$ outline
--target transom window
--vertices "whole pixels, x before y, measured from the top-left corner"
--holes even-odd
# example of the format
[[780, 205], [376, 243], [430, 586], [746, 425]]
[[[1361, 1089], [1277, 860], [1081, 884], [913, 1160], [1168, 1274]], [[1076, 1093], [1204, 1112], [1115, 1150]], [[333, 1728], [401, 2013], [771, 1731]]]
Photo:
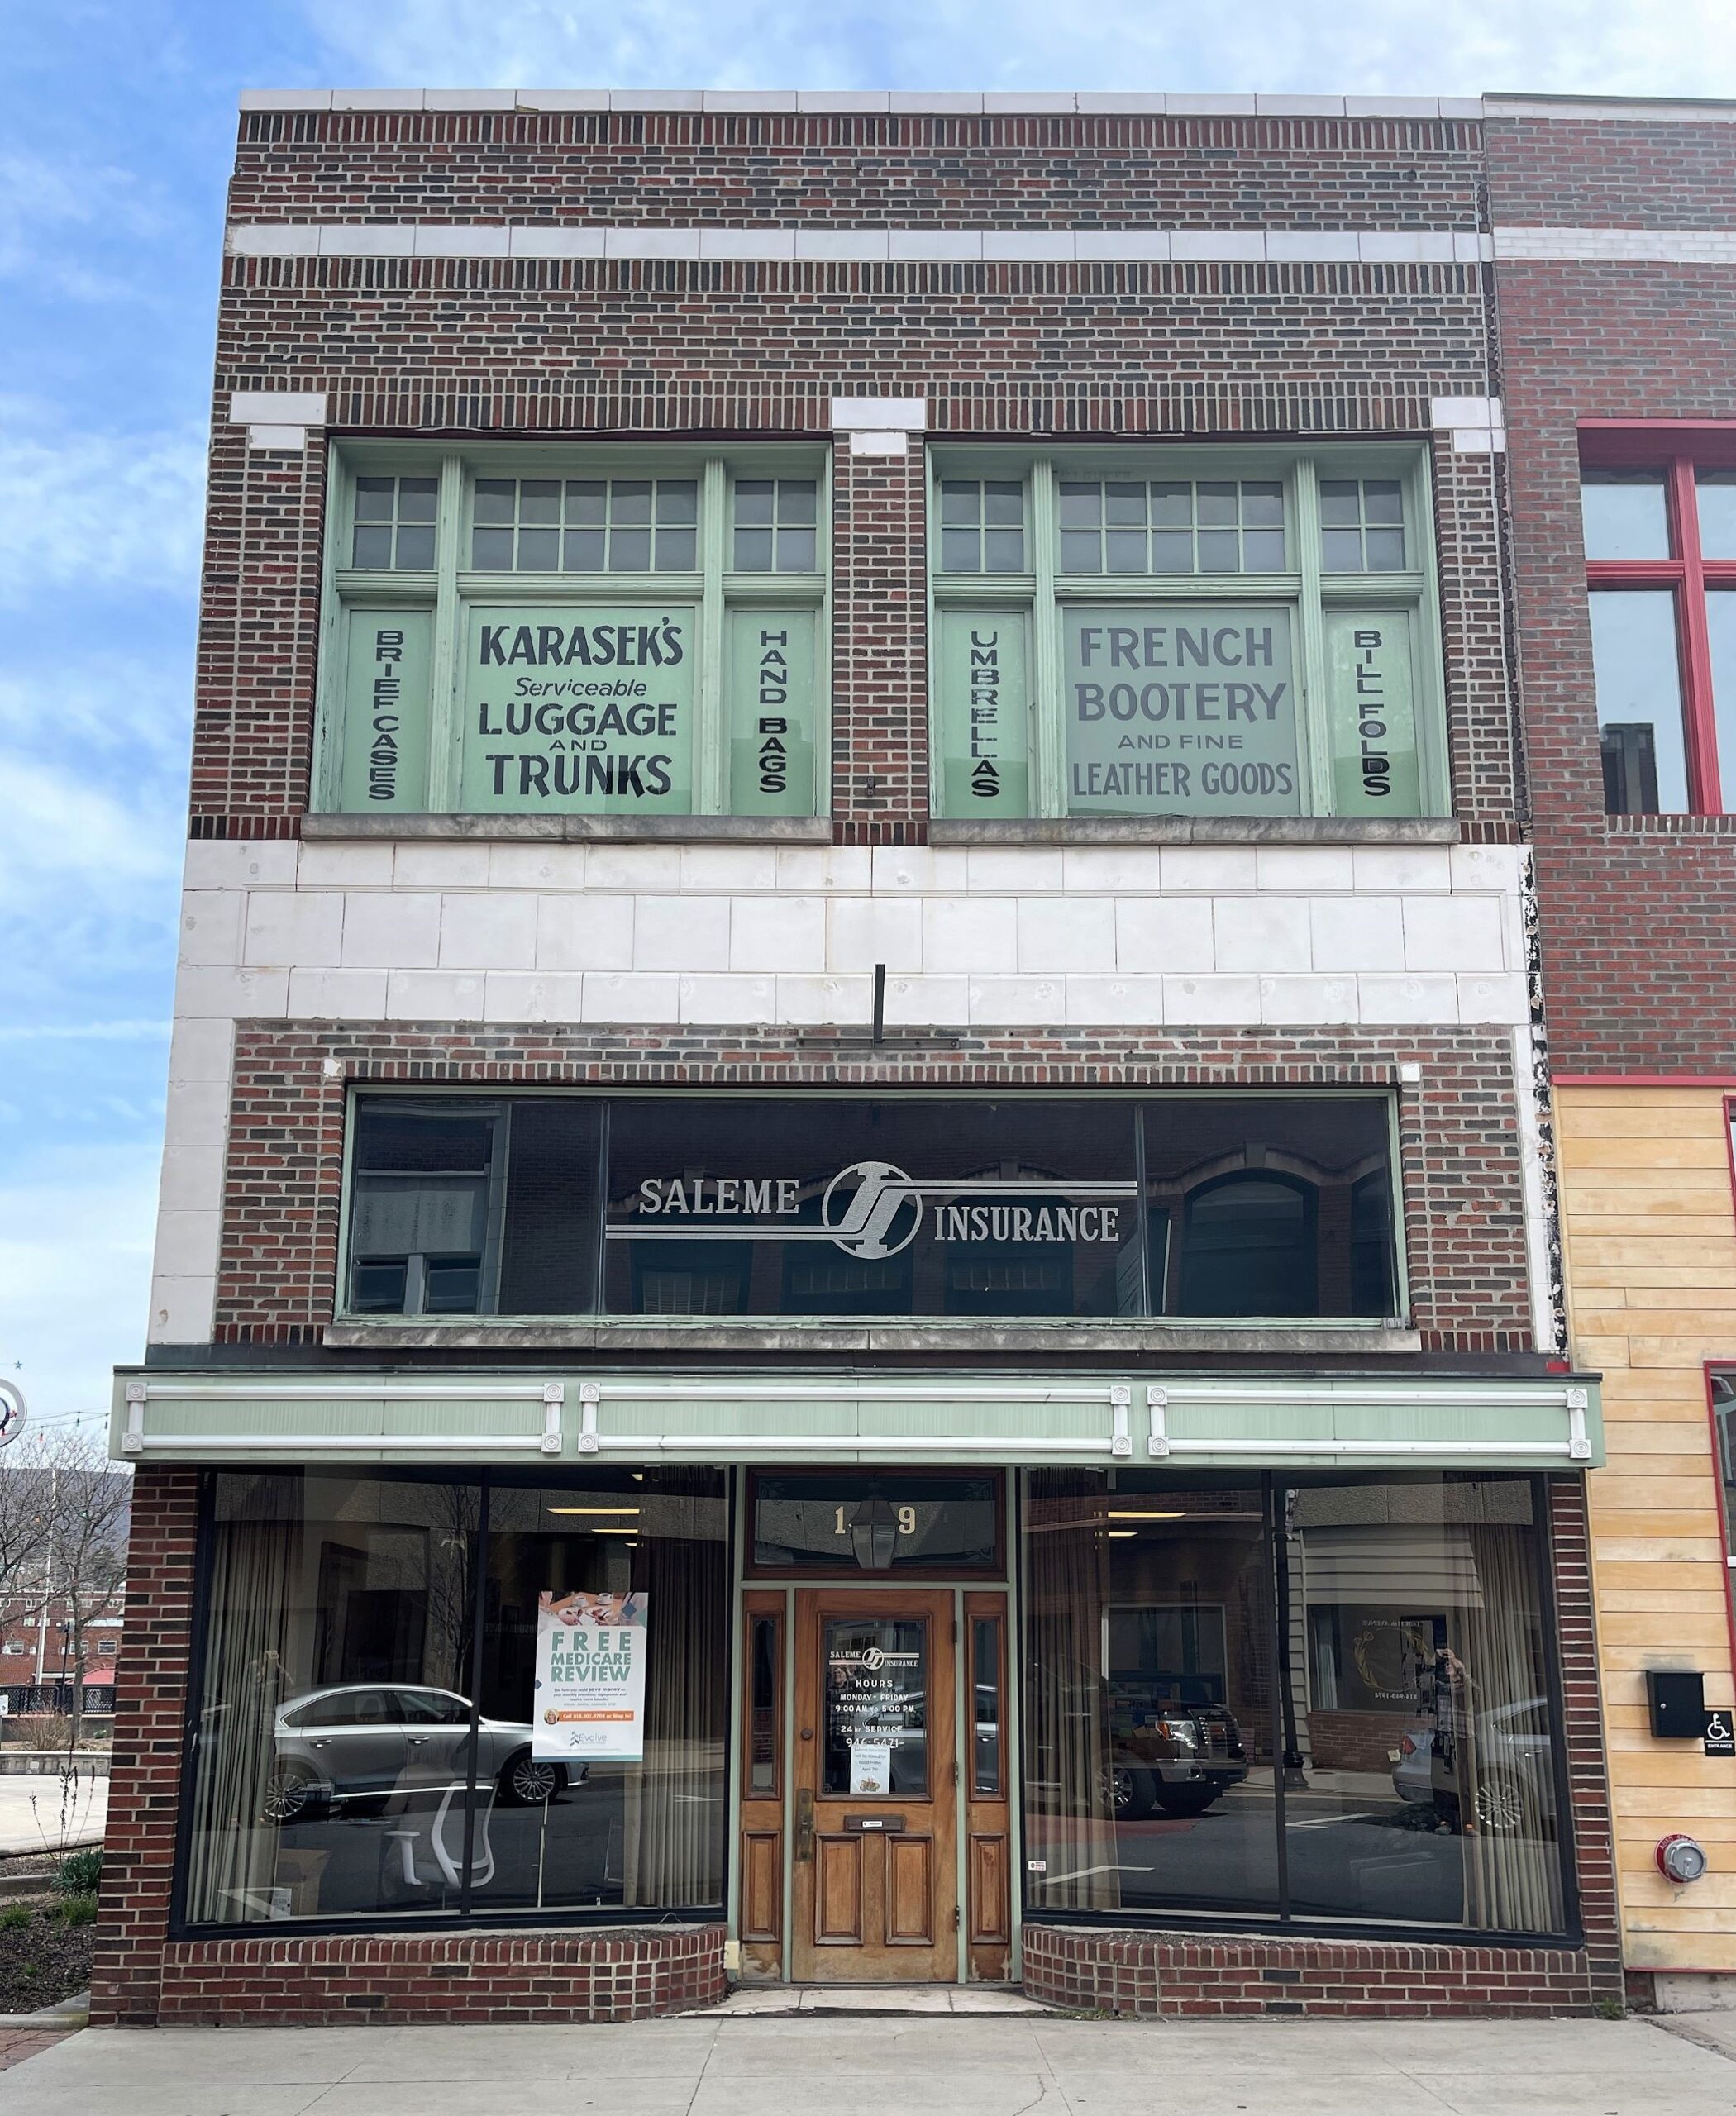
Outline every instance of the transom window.
[[[437, 455], [409, 443], [353, 443], [336, 449], [330, 559], [338, 615], [322, 659], [316, 806], [346, 813], [813, 817], [823, 805], [816, 758], [826, 755], [824, 459], [817, 447], [765, 446], [709, 454], [680, 448], [483, 447]], [[432, 1301], [444, 1273], [430, 1252], [422, 1289]]]
[[951, 817], [1098, 815], [1425, 815], [1447, 813], [1446, 745], [1424, 456], [1418, 449], [1369, 443], [1302, 453], [1256, 448], [1080, 449], [1036, 455], [996, 447], [936, 449], [933, 518], [935, 813]]
[[1707, 429], [1686, 443], [1642, 427], [1595, 430], [1583, 434], [1581, 496], [1605, 808], [1610, 815], [1730, 813], [1736, 806], [1736, 429]]

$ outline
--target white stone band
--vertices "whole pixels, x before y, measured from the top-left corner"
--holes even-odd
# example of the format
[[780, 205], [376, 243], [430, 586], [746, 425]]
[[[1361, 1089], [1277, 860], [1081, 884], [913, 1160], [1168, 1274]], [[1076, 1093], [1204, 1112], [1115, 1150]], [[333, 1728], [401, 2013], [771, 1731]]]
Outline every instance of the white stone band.
[[377, 111], [448, 112], [664, 112], [708, 114], [979, 116], [1144, 116], [1481, 119], [1485, 107], [1481, 98], [1241, 93], [1185, 93], [1059, 91], [1042, 93], [580, 89], [327, 89], [245, 90], [239, 98], [242, 112]]

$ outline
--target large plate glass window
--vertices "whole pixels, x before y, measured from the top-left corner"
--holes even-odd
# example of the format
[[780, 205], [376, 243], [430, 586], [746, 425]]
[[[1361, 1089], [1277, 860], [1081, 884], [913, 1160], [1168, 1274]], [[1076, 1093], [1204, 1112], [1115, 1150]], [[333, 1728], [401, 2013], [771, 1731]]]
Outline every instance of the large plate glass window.
[[1426, 459], [1420, 449], [1371, 444], [1298, 451], [1162, 447], [1052, 452], [942, 446], [933, 452], [934, 811], [949, 818], [1047, 816], [1433, 815], [1447, 813], [1447, 771]]
[[815, 449], [480, 448], [441, 452], [398, 444], [354, 442], [336, 449], [316, 807], [356, 813], [813, 816], [821, 811], [827, 679], [825, 461]]

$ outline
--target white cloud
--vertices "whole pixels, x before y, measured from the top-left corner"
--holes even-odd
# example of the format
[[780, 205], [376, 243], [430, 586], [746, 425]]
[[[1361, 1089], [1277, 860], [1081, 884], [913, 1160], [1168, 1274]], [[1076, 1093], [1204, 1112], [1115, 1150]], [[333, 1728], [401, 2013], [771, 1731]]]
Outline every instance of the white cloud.
[[160, 199], [147, 195], [132, 172], [76, 159], [59, 162], [17, 150], [0, 155], [0, 276], [29, 277], [81, 300], [127, 298], [151, 291], [147, 275], [96, 270], [74, 250], [100, 249], [117, 236], [130, 246], [160, 241], [172, 221]]
[[1463, 0], [1443, 35], [1442, 14], [1396, 0], [1223, 0], [1207, 12], [1147, 0], [1103, 0], [1089, 10], [1056, 8], [1051, 0], [900, 0], [818, 7], [793, 0], [646, 0], [607, 7], [561, 0], [500, 0], [482, 10], [471, 0], [303, 0], [307, 19], [324, 45], [331, 77], [355, 85], [546, 86], [1247, 88], [1468, 94], [1500, 90], [1694, 95], [1736, 93], [1736, 12], [1725, 0], [1615, 0], [1593, 10], [1580, 0], [1540, 0], [1522, 11], [1508, 0]]
[[198, 579], [205, 456], [203, 436], [176, 433], [131, 435], [122, 431], [55, 431], [53, 417], [40, 405], [15, 398], [0, 400], [0, 602], [26, 608], [41, 589], [76, 586], [86, 593], [106, 586], [187, 593]]
[[0, 1370], [24, 1388], [35, 1414], [53, 1418], [98, 1407], [108, 1401], [112, 1365], [137, 1361], [143, 1351], [148, 1312], [150, 1261], [160, 1151], [154, 1141], [104, 1148], [51, 1146], [0, 1181]]

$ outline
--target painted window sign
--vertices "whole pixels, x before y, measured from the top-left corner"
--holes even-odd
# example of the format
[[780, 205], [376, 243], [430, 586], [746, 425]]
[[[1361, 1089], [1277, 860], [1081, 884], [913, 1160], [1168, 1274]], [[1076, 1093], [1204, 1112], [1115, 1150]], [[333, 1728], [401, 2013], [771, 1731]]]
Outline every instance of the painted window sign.
[[935, 616], [932, 800], [937, 817], [968, 817], [1419, 816], [1449, 813], [1446, 736], [1425, 454], [1415, 446], [1354, 441], [1304, 448], [1132, 442], [1015, 450], [934, 443], [931, 589]]
[[1403, 611], [1375, 612], [1333, 611], [1326, 617], [1326, 635], [1334, 810], [1344, 814], [1415, 814], [1420, 804], [1420, 782], [1412, 682], [1412, 651], [1409, 613]]
[[329, 556], [336, 602], [322, 665], [317, 807], [336, 811], [552, 815], [814, 817], [823, 807], [826, 527], [817, 451], [783, 447], [700, 457], [683, 450], [594, 452], [551, 446], [533, 475], [513, 475], [515, 451], [482, 447], [432, 459], [426, 450], [346, 444], [337, 452]]
[[463, 759], [459, 804], [466, 813], [684, 813], [691, 811], [695, 612], [690, 605], [475, 607], [470, 611], [465, 646]]
[[1062, 612], [1068, 805], [1071, 812], [1088, 813], [1295, 814], [1301, 806], [1297, 751], [1297, 712], [1287, 612], [1271, 607], [1165, 604], [1156, 607], [1070, 605]]

